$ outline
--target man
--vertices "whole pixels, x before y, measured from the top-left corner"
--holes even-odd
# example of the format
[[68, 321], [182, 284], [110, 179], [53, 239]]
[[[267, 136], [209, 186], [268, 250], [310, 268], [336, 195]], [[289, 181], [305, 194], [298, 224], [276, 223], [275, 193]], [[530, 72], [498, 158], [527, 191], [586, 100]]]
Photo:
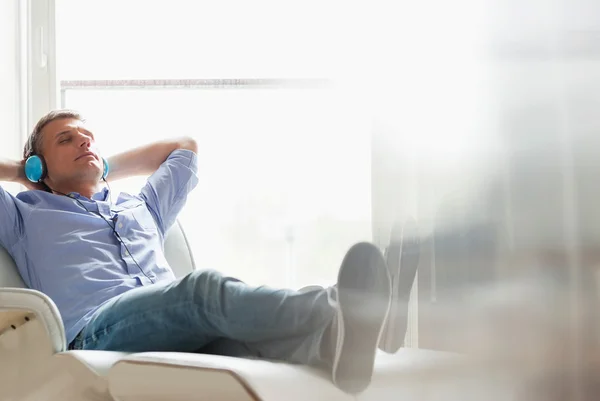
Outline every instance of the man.
[[[238, 280], [208, 270], [196, 271], [176, 280], [162, 250], [165, 234], [186, 202], [187, 195], [197, 184], [197, 144], [189, 138], [162, 141], [121, 153], [108, 160], [110, 180], [115, 180], [134, 175], [151, 175], [138, 195], [121, 194], [114, 200], [105, 184], [105, 162], [96, 149], [94, 134], [88, 130], [79, 114], [69, 110], [58, 110], [49, 113], [39, 121], [28, 139], [22, 162], [0, 161], [0, 181], [20, 182], [30, 189], [14, 197], [0, 188], [0, 243], [13, 257], [26, 284], [46, 294], [56, 303], [65, 324], [69, 349], [119, 350], [133, 352], [154, 351], [209, 352], [237, 356], [255, 356], [311, 365], [330, 369], [333, 382], [344, 391], [354, 393], [364, 390], [370, 381], [377, 347], [390, 308], [403, 317], [393, 320], [404, 336], [406, 328], [406, 279], [401, 291], [393, 289], [385, 260], [376, 247], [368, 243], [359, 243], [350, 248], [341, 264], [337, 284], [331, 288], [302, 291], [251, 287]], [[41, 157], [43, 172], [36, 183], [29, 182], [24, 173], [25, 161], [32, 156]], [[405, 273], [411, 285], [415, 266]]]

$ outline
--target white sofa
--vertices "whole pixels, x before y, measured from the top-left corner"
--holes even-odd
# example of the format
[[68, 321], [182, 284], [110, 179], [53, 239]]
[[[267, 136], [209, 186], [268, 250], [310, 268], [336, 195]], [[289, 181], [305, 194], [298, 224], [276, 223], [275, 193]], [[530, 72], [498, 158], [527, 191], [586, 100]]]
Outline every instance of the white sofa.
[[[69, 400], [306, 400], [449, 400], [447, 388], [432, 392], [431, 382], [417, 373], [438, 371], [441, 366], [453, 363], [455, 356], [438, 352], [405, 348], [395, 355], [381, 354], [377, 357], [373, 382], [367, 390], [356, 396], [343, 393], [331, 383], [327, 373], [308, 367], [270, 361], [197, 354], [150, 352], [134, 354], [102, 351], [68, 351], [61, 317], [54, 303], [42, 293], [25, 287], [10, 256], [0, 247], [0, 400], [22, 401]], [[195, 269], [193, 256], [181, 226], [178, 222], [167, 234], [165, 253], [177, 276], [182, 276]]]

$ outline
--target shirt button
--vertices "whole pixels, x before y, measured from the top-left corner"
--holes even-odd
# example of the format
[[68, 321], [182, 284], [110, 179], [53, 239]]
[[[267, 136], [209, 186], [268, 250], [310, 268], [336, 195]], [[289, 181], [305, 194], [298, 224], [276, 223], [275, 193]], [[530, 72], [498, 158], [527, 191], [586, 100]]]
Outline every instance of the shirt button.
[[123, 223], [119, 223], [118, 226], [119, 228], [123, 228]]

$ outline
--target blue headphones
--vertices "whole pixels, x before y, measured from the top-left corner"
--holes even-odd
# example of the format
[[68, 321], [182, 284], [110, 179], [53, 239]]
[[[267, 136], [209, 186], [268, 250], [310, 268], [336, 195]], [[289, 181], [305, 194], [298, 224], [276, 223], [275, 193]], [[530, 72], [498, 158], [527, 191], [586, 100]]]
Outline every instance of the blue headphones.
[[[42, 156], [34, 155], [29, 157], [28, 157], [25, 163], [25, 174], [29, 181], [36, 183], [42, 182], [47, 176], [47, 170], [44, 158]], [[106, 159], [102, 158], [104, 167], [102, 179], [106, 179], [109, 173], [109, 165]]]

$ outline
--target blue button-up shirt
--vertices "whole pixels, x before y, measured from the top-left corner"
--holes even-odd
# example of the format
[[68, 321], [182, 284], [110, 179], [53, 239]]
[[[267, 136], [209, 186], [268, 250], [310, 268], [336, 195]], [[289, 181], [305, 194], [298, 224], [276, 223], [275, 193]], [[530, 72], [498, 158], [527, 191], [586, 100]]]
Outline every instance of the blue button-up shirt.
[[[0, 243], [13, 258], [25, 283], [30, 287], [46, 294], [55, 302], [63, 318], [68, 344], [88, 322], [96, 310], [106, 301], [129, 290], [161, 281], [170, 281], [176, 279], [163, 253], [164, 236], [184, 205], [188, 194], [197, 184], [197, 156], [189, 150], [175, 150], [149, 179], [139, 194], [133, 195], [121, 193], [112, 205], [107, 188], [89, 198], [76, 193], [68, 194], [72, 197], [56, 195], [42, 191], [24, 191], [15, 197], [0, 188]], [[102, 215], [114, 228], [126, 246], [121, 243], [111, 227], [98, 214]]]

